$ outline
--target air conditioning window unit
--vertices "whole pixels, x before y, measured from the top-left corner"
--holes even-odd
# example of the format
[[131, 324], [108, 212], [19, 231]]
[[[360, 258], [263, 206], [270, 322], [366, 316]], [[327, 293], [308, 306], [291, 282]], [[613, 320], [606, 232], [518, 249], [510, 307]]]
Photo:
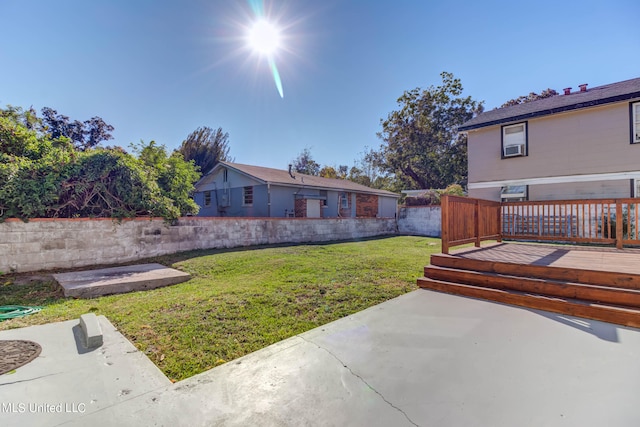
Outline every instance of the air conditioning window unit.
[[524, 154], [524, 144], [518, 144], [516, 145], [511, 145], [505, 146], [503, 151], [504, 157], [508, 157], [523, 156]]

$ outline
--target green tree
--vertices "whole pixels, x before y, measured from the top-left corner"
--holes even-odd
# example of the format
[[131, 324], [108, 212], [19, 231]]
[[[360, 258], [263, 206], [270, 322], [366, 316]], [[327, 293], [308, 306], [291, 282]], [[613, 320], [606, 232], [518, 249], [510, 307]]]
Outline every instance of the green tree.
[[192, 214], [196, 214], [200, 207], [195, 203], [191, 196], [195, 184], [201, 176], [196, 167], [193, 160], [189, 161], [185, 160], [180, 152], [175, 151], [170, 155], [167, 154], [166, 147], [162, 145], [158, 145], [152, 140], [148, 145], [142, 142], [137, 146], [134, 145], [134, 151], [136, 151], [140, 160], [148, 169], [148, 173], [152, 175], [157, 182], [163, 196], [172, 200], [174, 204], [179, 210], [181, 215]]
[[0, 207], [0, 221], [9, 218], [20, 218], [26, 220], [37, 217], [100, 217], [121, 218], [139, 216], [158, 216], [171, 220], [187, 213], [196, 213], [198, 208], [189, 196], [199, 175], [193, 163], [187, 162], [178, 154], [167, 156], [165, 149], [154, 144], [141, 145], [142, 158], [137, 158], [120, 149], [90, 148], [82, 150], [76, 148], [68, 137], [61, 135], [53, 139], [49, 133], [34, 125], [31, 112], [11, 107], [0, 111]]
[[303, 174], [316, 176], [319, 175], [321, 169], [320, 165], [313, 159], [309, 148], [305, 148], [292, 162], [292, 169], [296, 172]]
[[228, 139], [229, 135], [220, 128], [214, 129], [205, 126], [198, 128], [187, 136], [177, 151], [182, 154], [183, 158], [187, 161], [194, 161], [195, 165], [199, 167], [201, 172], [207, 174], [219, 161], [233, 161], [229, 155], [230, 148]]
[[530, 94], [526, 96], [522, 96], [510, 100], [501, 105], [500, 108], [512, 106], [547, 98], [552, 97], [558, 95], [558, 92], [553, 89], [548, 88], [540, 92], [539, 94], [534, 92], [528, 93]]
[[70, 139], [77, 149], [83, 151], [96, 146], [101, 142], [113, 139], [111, 133], [114, 129], [114, 127], [104, 122], [104, 120], [97, 116], [83, 122], [77, 120], [71, 121], [68, 117], [58, 113], [57, 111], [48, 107], [46, 107], [41, 110], [43, 116], [40, 122], [44, 131], [50, 134], [52, 139], [58, 139], [62, 137], [66, 137]]
[[338, 174], [335, 168], [331, 166], [325, 166], [320, 169], [319, 174], [320, 177], [338, 179]]
[[466, 136], [456, 131], [460, 125], [482, 111], [482, 103], [474, 100], [470, 97], [462, 97], [463, 88], [461, 82], [450, 73], [444, 71], [441, 75], [443, 81], [442, 85], [424, 90], [418, 88], [405, 92], [397, 101], [400, 109], [389, 114], [386, 120], [381, 120], [382, 130], [377, 136], [384, 141], [379, 150], [372, 153], [376, 165], [384, 172], [395, 175], [407, 189], [443, 188], [452, 183], [465, 183], [467, 176], [467, 157]]

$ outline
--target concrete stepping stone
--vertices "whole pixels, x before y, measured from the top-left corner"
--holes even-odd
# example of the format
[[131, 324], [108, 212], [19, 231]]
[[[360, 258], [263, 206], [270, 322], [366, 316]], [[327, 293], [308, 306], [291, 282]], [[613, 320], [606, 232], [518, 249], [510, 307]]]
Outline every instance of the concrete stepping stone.
[[65, 297], [90, 298], [112, 294], [124, 293], [145, 290], [181, 283], [190, 279], [190, 274], [155, 263], [151, 263], [74, 272], [54, 274], [54, 279], [62, 286]]

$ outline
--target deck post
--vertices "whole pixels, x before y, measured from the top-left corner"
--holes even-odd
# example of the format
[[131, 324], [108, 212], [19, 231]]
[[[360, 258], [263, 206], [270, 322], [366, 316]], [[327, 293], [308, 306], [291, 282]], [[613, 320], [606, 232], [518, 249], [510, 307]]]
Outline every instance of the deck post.
[[623, 212], [622, 205], [621, 201], [616, 199], [615, 201], [616, 205], [616, 249], [623, 249], [623, 237], [624, 239], [623, 232], [624, 234], [623, 227]]
[[441, 246], [443, 254], [449, 254], [449, 229], [448, 231], [449, 223], [449, 195], [442, 195], [441, 198]]
[[502, 220], [503, 217], [502, 212], [503, 202], [499, 202], [497, 213], [498, 234], [497, 242], [502, 242], [503, 231]]
[[480, 214], [479, 201], [480, 200], [476, 199], [474, 205], [474, 234], [476, 239], [475, 243], [475, 247], [480, 247], [481, 245], [481, 240], [479, 224], [479, 216]]

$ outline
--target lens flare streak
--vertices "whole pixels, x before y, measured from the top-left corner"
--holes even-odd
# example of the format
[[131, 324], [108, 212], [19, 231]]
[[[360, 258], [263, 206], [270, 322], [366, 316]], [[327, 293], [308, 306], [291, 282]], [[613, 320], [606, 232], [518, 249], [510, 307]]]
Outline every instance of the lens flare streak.
[[[281, 78], [275, 63], [273, 52], [269, 52], [271, 53], [266, 54], [270, 70], [273, 76], [274, 82], [281, 98], [284, 98], [284, 94], [283, 89]], [[264, 4], [263, 0], [247, 0], [253, 12], [258, 20], [262, 19], [266, 20], [264, 9]]]
[[269, 59], [269, 63], [274, 79], [275, 84], [278, 91], [282, 99], [284, 97], [282, 84], [280, 76], [275, 63], [271, 57]]

